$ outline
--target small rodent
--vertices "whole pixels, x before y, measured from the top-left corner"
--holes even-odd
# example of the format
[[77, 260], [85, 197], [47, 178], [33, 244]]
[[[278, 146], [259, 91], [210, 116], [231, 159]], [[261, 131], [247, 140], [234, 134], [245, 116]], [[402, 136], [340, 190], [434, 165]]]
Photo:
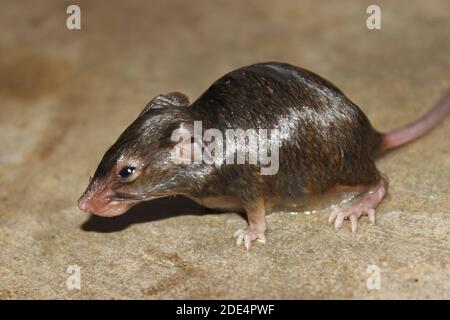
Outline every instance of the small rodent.
[[[244, 243], [248, 250], [253, 240], [266, 241], [266, 213], [280, 207], [290, 209], [334, 201], [351, 200], [334, 209], [329, 219], [339, 229], [345, 219], [350, 220], [352, 232], [356, 230], [357, 220], [365, 214], [373, 224], [375, 218], [375, 210], [387, 192], [388, 180], [376, 168], [374, 159], [383, 152], [406, 143], [426, 133], [438, 124], [450, 111], [450, 93], [434, 108], [414, 123], [385, 135], [374, 130], [365, 114], [336, 87], [313, 72], [285, 63], [270, 62], [251, 65], [232, 71], [218, 80], [191, 105], [185, 95], [177, 92], [157, 96], [144, 109], [138, 117], [120, 136], [104, 155], [86, 190], [78, 201], [79, 208], [86, 212], [103, 216], [115, 216], [123, 213], [137, 203], [161, 197], [183, 195], [207, 207], [215, 209], [243, 211], [248, 215], [248, 229], [235, 231], [237, 245]], [[228, 129], [278, 129], [281, 133], [279, 137], [279, 166], [276, 174], [262, 176], [260, 163], [229, 164], [224, 162], [220, 165], [194, 162], [174, 163], [174, 150], [200, 150], [206, 149], [205, 142], [194, 139], [173, 141], [172, 134], [176, 130], [193, 135], [193, 121], [201, 121], [203, 132], [209, 128], [217, 129], [223, 133]], [[177, 152], [185, 160], [193, 156]], [[245, 144], [237, 144], [236, 149], [247, 148]]]

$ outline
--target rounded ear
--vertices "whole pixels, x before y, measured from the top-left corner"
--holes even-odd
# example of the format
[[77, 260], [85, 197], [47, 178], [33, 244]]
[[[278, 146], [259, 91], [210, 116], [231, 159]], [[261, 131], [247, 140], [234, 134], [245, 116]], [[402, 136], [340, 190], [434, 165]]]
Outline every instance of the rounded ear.
[[181, 107], [186, 107], [190, 104], [188, 96], [180, 92], [171, 92], [164, 96], [170, 99], [173, 105]]
[[189, 99], [185, 94], [178, 92], [172, 92], [165, 95], [159, 95], [152, 99], [146, 106], [143, 110], [140, 115], [145, 114], [148, 110], [157, 108], [174, 107], [186, 107], [190, 104]]

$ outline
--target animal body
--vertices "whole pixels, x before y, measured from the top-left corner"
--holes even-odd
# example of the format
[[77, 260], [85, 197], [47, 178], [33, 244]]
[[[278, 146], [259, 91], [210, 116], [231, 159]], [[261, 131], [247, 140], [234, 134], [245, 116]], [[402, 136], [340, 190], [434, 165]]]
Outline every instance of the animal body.
[[[247, 216], [248, 228], [234, 233], [238, 245], [244, 243], [248, 249], [254, 240], [266, 241], [266, 213], [279, 208], [306, 208], [308, 204], [339, 202], [351, 196], [352, 200], [334, 209], [328, 221], [339, 229], [347, 218], [354, 233], [359, 218], [365, 214], [373, 224], [375, 220], [375, 210], [386, 194], [389, 180], [377, 170], [374, 160], [385, 151], [409, 142], [429, 131], [450, 112], [450, 93], [434, 109], [412, 124], [387, 134], [376, 131], [363, 112], [333, 84], [314, 73], [288, 64], [271, 62], [251, 65], [230, 72], [215, 82], [192, 104], [184, 94], [176, 92], [155, 97], [144, 109], [138, 117], [120, 136], [105, 154], [86, 190], [78, 201], [80, 210], [104, 216], [114, 216], [123, 213], [138, 202], [174, 195], [183, 195], [213, 209], [244, 211]], [[213, 129], [224, 134], [228, 129], [269, 129], [278, 132], [277, 149], [278, 161], [276, 174], [261, 175], [262, 163], [209, 163], [194, 161], [191, 151], [203, 152], [207, 146], [204, 140], [195, 137], [194, 121], [201, 121], [201, 130]], [[235, 151], [253, 151], [246, 140], [233, 146]], [[174, 132], [191, 138], [174, 140]], [[228, 157], [225, 152], [218, 157]]]

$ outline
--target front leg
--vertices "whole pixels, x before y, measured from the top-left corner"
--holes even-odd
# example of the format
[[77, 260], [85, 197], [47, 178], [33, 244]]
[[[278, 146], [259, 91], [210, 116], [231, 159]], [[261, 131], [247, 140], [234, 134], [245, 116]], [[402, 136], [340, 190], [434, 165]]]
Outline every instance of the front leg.
[[264, 243], [266, 242], [265, 232], [267, 228], [266, 225], [264, 198], [262, 197], [251, 203], [244, 205], [244, 208], [246, 212], [249, 226], [245, 230], [241, 229], [238, 230], [233, 234], [236, 239], [236, 243], [239, 247], [243, 242], [248, 251], [251, 245], [251, 241], [258, 240]]

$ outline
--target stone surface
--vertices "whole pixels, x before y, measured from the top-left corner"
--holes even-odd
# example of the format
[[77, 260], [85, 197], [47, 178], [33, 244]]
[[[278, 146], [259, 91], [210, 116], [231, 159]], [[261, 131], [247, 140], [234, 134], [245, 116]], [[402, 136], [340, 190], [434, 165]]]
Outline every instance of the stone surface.
[[[0, 16], [0, 226], [0, 299], [33, 298], [117, 298], [158, 299], [165, 298], [320, 298], [450, 298], [450, 201], [450, 119], [419, 141], [388, 154], [377, 163], [379, 167], [391, 180], [389, 195], [379, 208], [376, 225], [370, 226], [366, 217], [361, 221], [356, 235], [352, 236], [347, 223], [339, 232], [327, 225], [328, 212], [304, 214], [275, 213], [269, 216], [268, 244], [256, 243], [249, 252], [235, 246], [232, 237], [233, 230], [246, 225], [242, 217], [234, 213], [210, 213], [182, 198], [160, 200], [141, 205], [123, 216], [111, 219], [89, 217], [77, 209], [76, 202], [103, 153], [153, 96], [176, 90], [184, 92], [194, 100], [219, 76], [237, 67], [261, 61], [285, 61], [311, 69], [334, 82], [365, 111], [376, 128], [387, 131], [413, 120], [428, 109], [450, 86], [450, 1], [377, 1], [382, 9], [382, 31], [369, 31], [365, 26], [367, 2], [363, 1], [180, 1], [77, 1], [82, 10], [82, 30], [69, 32], [65, 27], [67, 1], [2, 1]], [[81, 290], [66, 289], [67, 269], [71, 264], [81, 267]], [[381, 290], [367, 290], [368, 265], [377, 265], [381, 270]]]

